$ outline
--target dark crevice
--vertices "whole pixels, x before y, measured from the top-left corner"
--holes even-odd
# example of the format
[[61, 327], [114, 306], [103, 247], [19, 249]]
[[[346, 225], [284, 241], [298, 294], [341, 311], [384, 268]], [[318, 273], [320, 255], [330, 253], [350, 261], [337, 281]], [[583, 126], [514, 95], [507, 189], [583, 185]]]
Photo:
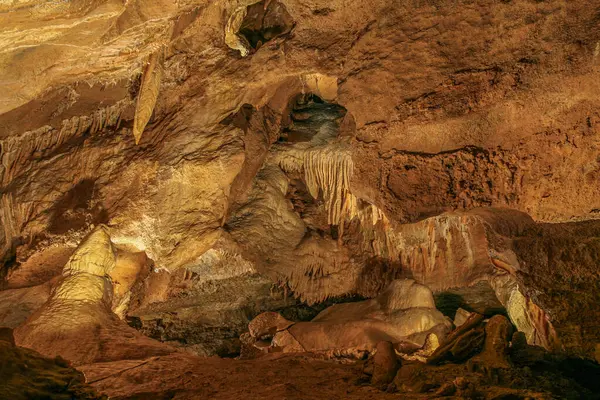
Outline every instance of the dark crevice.
[[245, 38], [253, 49], [257, 50], [266, 43], [276, 38], [290, 33], [294, 26], [294, 22], [292, 17], [287, 11], [284, 5], [278, 1], [264, 0], [247, 7], [247, 13], [239, 30], [239, 34]]
[[14, 238], [11, 243], [1, 256], [0, 263], [0, 290], [3, 290], [6, 284], [6, 279], [10, 271], [19, 267], [20, 264], [17, 259], [17, 248], [25, 243], [24, 239], [20, 237], [18, 238]]
[[310, 141], [315, 135], [322, 132], [325, 127], [327, 132], [329, 132], [331, 137], [336, 137], [339, 133], [341, 121], [346, 114], [346, 109], [338, 104], [326, 102], [318, 96], [312, 93], [296, 95], [290, 102], [287, 117], [283, 122], [279, 142], [288, 142], [293, 143]]
[[450, 289], [434, 294], [436, 308], [445, 315], [453, 319], [459, 307], [469, 312], [476, 312], [485, 316], [490, 317], [497, 314], [507, 316], [507, 312], [504, 306], [500, 302], [488, 282], [482, 281], [472, 286]]
[[246, 104], [242, 105], [238, 111], [230, 114], [219, 123], [222, 125], [231, 125], [243, 130], [247, 132], [252, 115], [255, 110], [251, 104]]

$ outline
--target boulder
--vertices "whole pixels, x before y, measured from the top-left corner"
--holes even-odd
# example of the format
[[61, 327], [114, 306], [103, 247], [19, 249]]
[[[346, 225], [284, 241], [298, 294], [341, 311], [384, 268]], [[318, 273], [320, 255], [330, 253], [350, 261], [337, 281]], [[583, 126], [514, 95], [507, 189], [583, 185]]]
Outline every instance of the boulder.
[[248, 327], [251, 336], [255, 338], [260, 338], [267, 335], [272, 336], [278, 332], [286, 329], [293, 325], [294, 323], [286, 319], [276, 312], [264, 312], [255, 317], [249, 324]]
[[487, 322], [485, 329], [485, 341], [483, 350], [480, 356], [487, 363], [497, 368], [510, 368], [510, 362], [508, 357], [509, 343], [513, 330], [512, 325], [508, 319], [501, 315], [496, 315]]
[[373, 373], [371, 381], [372, 384], [379, 387], [387, 385], [392, 382], [400, 366], [399, 360], [398, 360], [392, 343], [387, 341], [382, 341], [377, 344], [375, 354], [373, 357]]
[[451, 360], [455, 362], [461, 362], [480, 352], [484, 342], [485, 334], [482, 328], [477, 328], [469, 331], [458, 337], [450, 350]]
[[437, 349], [440, 345], [438, 337], [435, 333], [430, 333], [427, 337], [424, 344], [422, 348], [416, 351], [408, 352], [398, 351], [399, 355], [406, 360], [413, 360], [422, 362], [426, 362], [427, 358], [433, 354]]
[[466, 322], [471, 314], [472, 313], [461, 308], [458, 308], [455, 315], [453, 323], [457, 328]]
[[453, 358], [455, 353], [459, 357], [463, 357], [469, 345], [481, 344], [481, 334], [475, 334], [471, 332], [477, 328], [482, 322], [484, 317], [480, 314], [472, 313], [468, 320], [463, 324], [450, 333], [442, 344], [427, 360], [427, 364], [436, 364], [446, 359]]

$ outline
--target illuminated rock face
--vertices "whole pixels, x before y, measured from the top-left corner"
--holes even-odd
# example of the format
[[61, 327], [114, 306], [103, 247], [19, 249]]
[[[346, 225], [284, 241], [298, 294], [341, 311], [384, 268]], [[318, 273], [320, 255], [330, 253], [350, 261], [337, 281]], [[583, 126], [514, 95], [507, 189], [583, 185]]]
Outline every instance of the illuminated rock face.
[[144, 337], [118, 319], [111, 309], [114, 294], [111, 277], [116, 265], [116, 253], [106, 227], [100, 226], [90, 233], [75, 251], [63, 269], [63, 275], [59, 282], [53, 289], [48, 300], [22, 324], [14, 331], [16, 344], [23, 347], [31, 348], [46, 356], [61, 356], [77, 365], [95, 362], [134, 358], [144, 358], [150, 355], [167, 354], [175, 350]]
[[[390, 0], [310, 2], [300, 1], [85, 0], [66, 2], [30, 1], [0, 2], [0, 233], [2, 293], [1, 323], [16, 328], [17, 341], [53, 355], [62, 352], [84, 362], [103, 357], [83, 345], [75, 355], [67, 342], [51, 350], [43, 344], [76, 330], [100, 326], [112, 333], [113, 322], [128, 318], [163, 340], [176, 341], [196, 330], [200, 341], [221, 329], [236, 340], [247, 321], [260, 312], [336, 300], [352, 294], [375, 299], [394, 279], [411, 278], [435, 292], [487, 282], [513, 322], [532, 343], [586, 357], [599, 358], [597, 264], [600, 206], [600, 78], [600, 25], [597, 1], [484, 1], [457, 6], [429, 0], [400, 5]], [[197, 352], [215, 353], [212, 345]]]
[[297, 352], [306, 351], [324, 353], [331, 356], [336, 354], [357, 355], [373, 351], [381, 341], [394, 343], [407, 342], [422, 347], [428, 334], [434, 333], [442, 339], [451, 328], [451, 324], [435, 307], [432, 291], [412, 280], [395, 280], [378, 296], [374, 299], [358, 302], [334, 305], [319, 313], [312, 321], [294, 323], [285, 319], [276, 313], [262, 313], [249, 323], [249, 335], [256, 340], [255, 347], [262, 347], [265, 336], [272, 339], [268, 351]]

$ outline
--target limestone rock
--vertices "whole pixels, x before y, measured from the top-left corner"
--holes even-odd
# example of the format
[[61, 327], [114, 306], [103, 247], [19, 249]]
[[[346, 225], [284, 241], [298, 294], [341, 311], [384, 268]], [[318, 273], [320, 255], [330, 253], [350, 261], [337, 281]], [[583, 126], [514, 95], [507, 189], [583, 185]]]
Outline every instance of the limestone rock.
[[275, 312], [265, 312], [256, 317], [247, 325], [251, 336], [255, 338], [260, 338], [266, 335], [273, 336], [278, 332], [286, 329], [293, 325], [293, 322], [287, 320], [279, 314]]
[[468, 319], [471, 313], [461, 308], [459, 308], [456, 312], [455, 318], [453, 324], [454, 322], [455, 327], [458, 327], [465, 323]]
[[438, 336], [434, 333], [429, 333], [427, 337], [423, 346], [415, 351], [411, 352], [402, 351], [402, 349], [398, 349], [398, 353], [402, 359], [409, 360], [414, 360], [419, 361], [425, 363], [430, 356], [439, 348], [440, 344]]
[[456, 362], [461, 362], [480, 352], [484, 344], [485, 332], [481, 329], [472, 329], [459, 336], [453, 344], [450, 350], [451, 359]]
[[373, 358], [373, 363], [374, 363], [371, 383], [375, 386], [379, 387], [391, 383], [395, 376], [400, 366], [400, 364], [395, 353], [393, 344], [390, 342], [381, 341], [376, 346], [376, 352]]
[[276, 351], [281, 349], [284, 352], [302, 352], [307, 351], [297, 339], [287, 330], [283, 330], [275, 334], [272, 341], [272, 345]]
[[133, 135], [135, 139], [135, 143], [139, 144], [144, 130], [152, 115], [158, 97], [163, 70], [164, 54], [164, 48], [159, 48], [156, 52], [149, 57], [147, 61], [141, 78], [141, 82], [138, 95], [133, 126]]
[[111, 241], [106, 227], [100, 226], [87, 236], [70, 258], [63, 270], [63, 276], [74, 275], [81, 273], [85, 273], [99, 277], [103, 277], [110, 274], [115, 266], [116, 258], [116, 253]]
[[441, 361], [455, 356], [459, 359], [464, 359], [479, 351], [484, 339], [484, 331], [479, 328], [484, 316], [476, 313], [472, 313], [468, 320], [463, 324], [454, 330], [445, 338], [440, 347], [439, 346], [427, 360], [427, 364], [436, 364]]
[[500, 368], [507, 368], [511, 365], [508, 356], [510, 340], [513, 330], [512, 326], [506, 317], [500, 315], [496, 315], [487, 322], [485, 328], [485, 343], [480, 357], [488, 363]]
[[428, 287], [419, 284], [412, 280], [395, 280], [378, 296], [383, 306], [388, 310], [399, 310], [413, 308], [436, 308], [432, 293]]
[[[379, 342], [384, 341], [395, 343], [406, 341], [422, 346], [430, 332], [434, 331], [443, 336], [449, 331], [450, 324], [436, 308], [417, 307], [403, 308], [407, 304], [422, 304], [423, 293], [428, 294], [425, 299], [432, 299], [430, 290], [423, 286], [417, 284], [418, 290], [403, 290], [414, 286], [414, 282], [408, 281], [409, 285], [392, 283], [391, 288], [385, 291], [375, 299], [353, 303], [339, 304], [329, 307], [318, 315], [310, 322], [299, 322], [289, 327], [288, 331], [305, 351], [315, 351], [322, 352], [349, 349], [367, 351], [374, 350]], [[389, 300], [399, 293], [416, 297], [415, 299], [405, 298], [401, 301], [395, 302]], [[401, 307], [396, 309], [390, 307]]]
[[[597, 259], [599, 231], [599, 45], [597, 0], [493, 1], [468, 2], [459, 7], [451, 2], [329, 1], [301, 1], [81, 0], [75, 1], [5, 0], [0, 5], [0, 75], [3, 83], [0, 104], [0, 277], [19, 276], [37, 287], [56, 274], [56, 263], [44, 263], [38, 274], [24, 273], [39, 256], [56, 244], [71, 247], [99, 225], [107, 225], [115, 246], [133, 246], [153, 260], [155, 268], [170, 277], [192, 267], [224, 237], [230, 237], [256, 272], [252, 283], [221, 285], [212, 300], [225, 299], [237, 323], [275, 306], [266, 300], [242, 316], [243, 304], [231, 306], [237, 290], [263, 292], [268, 283], [279, 286], [287, 297], [314, 304], [346, 296], [376, 297], [392, 280], [409, 277], [437, 292], [488, 281], [511, 320], [531, 344], [581, 357], [599, 358]], [[158, 274], [147, 281], [157, 291], [144, 298], [164, 303], [156, 315], [146, 308], [137, 317], [154, 324], [169, 312], [183, 312], [185, 300], [171, 298], [179, 281]], [[23, 295], [23, 305], [10, 316], [12, 326], [33, 312], [39, 301]], [[140, 304], [120, 293], [111, 306], [122, 316]], [[187, 298], [199, 310], [209, 289]], [[226, 324], [221, 307], [214, 306], [216, 325]], [[191, 322], [177, 331], [194, 332]], [[254, 296], [240, 302], [254, 305]]]
[[265, 353], [255, 346], [256, 338], [253, 338], [247, 331], [240, 336], [241, 347], [240, 350], [240, 359], [253, 359], [259, 356]]

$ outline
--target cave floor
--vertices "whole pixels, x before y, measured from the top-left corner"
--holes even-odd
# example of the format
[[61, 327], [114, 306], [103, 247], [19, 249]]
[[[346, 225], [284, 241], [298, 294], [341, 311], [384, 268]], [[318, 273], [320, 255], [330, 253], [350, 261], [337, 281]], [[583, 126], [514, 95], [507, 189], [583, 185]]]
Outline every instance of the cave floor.
[[[92, 364], [78, 367], [86, 375], [86, 380], [99, 392], [107, 395], [112, 399], [296, 399], [424, 399], [445, 397], [434, 390], [423, 393], [398, 392], [390, 393], [372, 387], [364, 377], [362, 362], [347, 364], [320, 359], [313, 354], [269, 354], [257, 359], [247, 360], [226, 359], [217, 357], [202, 358], [192, 355], [177, 353], [143, 360], [131, 360]], [[479, 396], [475, 398], [498, 399], [502, 398], [535, 399], [549, 398], [539, 393], [496, 386], [477, 387]], [[438, 371], [451, 381], [457, 377], [457, 364], [448, 368], [440, 367]]]
[[397, 399], [398, 395], [382, 392], [367, 384], [358, 383], [362, 371], [358, 366], [319, 360], [307, 355], [294, 355], [272, 354], [253, 360], [239, 360], [214, 357], [204, 358], [180, 353], [143, 360], [134, 360], [100, 363], [77, 367], [86, 375], [86, 380], [100, 392], [107, 394], [113, 399], [268, 399]]

